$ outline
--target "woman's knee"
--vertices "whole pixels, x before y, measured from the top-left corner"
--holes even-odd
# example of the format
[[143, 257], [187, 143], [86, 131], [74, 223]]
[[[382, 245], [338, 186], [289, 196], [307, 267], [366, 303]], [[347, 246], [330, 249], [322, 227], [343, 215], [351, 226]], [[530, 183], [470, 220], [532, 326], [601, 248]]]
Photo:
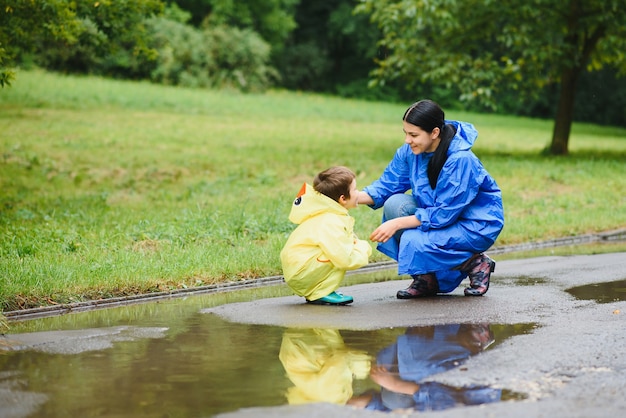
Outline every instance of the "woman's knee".
[[406, 194], [396, 194], [389, 197], [384, 204], [383, 208], [384, 216], [387, 220], [396, 218], [404, 216], [413, 215], [417, 207], [413, 196]]

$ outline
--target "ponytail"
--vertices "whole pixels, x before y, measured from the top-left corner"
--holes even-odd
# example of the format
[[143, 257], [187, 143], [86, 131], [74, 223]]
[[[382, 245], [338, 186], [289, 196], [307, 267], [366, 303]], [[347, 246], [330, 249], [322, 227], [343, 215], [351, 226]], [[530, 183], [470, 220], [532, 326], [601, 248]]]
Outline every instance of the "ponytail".
[[440, 132], [441, 141], [430, 160], [427, 169], [427, 173], [430, 185], [432, 189], [435, 189], [439, 175], [444, 165], [447, 160], [449, 147], [456, 133], [456, 129], [451, 124], [444, 124]]

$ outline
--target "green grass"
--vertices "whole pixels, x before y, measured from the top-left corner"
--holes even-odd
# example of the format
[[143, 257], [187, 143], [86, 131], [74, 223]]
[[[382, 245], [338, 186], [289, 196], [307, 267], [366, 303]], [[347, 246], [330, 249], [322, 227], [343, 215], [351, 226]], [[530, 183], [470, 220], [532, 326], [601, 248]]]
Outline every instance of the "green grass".
[[[259, 95], [176, 88], [90, 77], [69, 77], [40, 72], [20, 72], [12, 87], [0, 90], [0, 307], [5, 311], [51, 303], [61, 303], [280, 274], [279, 252], [293, 226], [287, 218], [293, 198], [302, 183], [329, 166], [339, 164], [354, 168], [361, 188], [377, 178], [403, 140], [400, 119], [406, 105], [364, 102], [309, 94], [277, 91]], [[552, 121], [448, 111], [446, 117], [474, 122], [480, 134], [475, 151], [503, 190], [507, 223], [497, 246], [602, 231], [626, 226], [626, 129], [575, 124], [570, 141], [570, 157], [548, 157], [540, 155], [551, 135]], [[357, 220], [356, 233], [365, 238], [378, 225], [382, 213], [361, 207], [351, 213]], [[386, 260], [375, 251], [372, 261]]]

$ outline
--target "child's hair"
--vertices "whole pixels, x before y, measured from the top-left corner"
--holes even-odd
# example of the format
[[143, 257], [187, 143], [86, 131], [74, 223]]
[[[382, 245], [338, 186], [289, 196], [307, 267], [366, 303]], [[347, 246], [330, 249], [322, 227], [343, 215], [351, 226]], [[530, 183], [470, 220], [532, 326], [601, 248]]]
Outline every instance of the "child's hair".
[[316, 191], [338, 202], [340, 197], [343, 195], [346, 199], [350, 199], [350, 190], [352, 182], [356, 177], [355, 173], [346, 167], [342, 166], [335, 166], [321, 172], [315, 177], [313, 186]]

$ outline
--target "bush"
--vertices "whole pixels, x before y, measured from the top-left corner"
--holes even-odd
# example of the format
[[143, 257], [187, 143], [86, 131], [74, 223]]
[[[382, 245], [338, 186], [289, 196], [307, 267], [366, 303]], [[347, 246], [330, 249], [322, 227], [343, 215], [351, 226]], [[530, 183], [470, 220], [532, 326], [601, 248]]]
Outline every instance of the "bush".
[[271, 48], [256, 32], [248, 29], [241, 30], [233, 27], [219, 26], [219, 27], [204, 29], [204, 35], [212, 49], [213, 60], [216, 64], [215, 79], [217, 87], [234, 87], [244, 91], [253, 91], [264, 90], [279, 77], [277, 71], [269, 65]]
[[316, 91], [327, 91], [329, 74], [332, 64], [326, 51], [325, 51], [313, 42], [305, 42], [307, 43], [296, 44], [284, 49], [276, 60], [281, 71], [282, 79], [282, 86], [289, 89]]
[[157, 50], [158, 56], [148, 77], [153, 81], [166, 84], [193, 87], [234, 88], [245, 91], [263, 91], [271, 85], [275, 72], [268, 64], [270, 48], [254, 31], [219, 26], [200, 30], [184, 24], [163, 18], [153, 18], [146, 23], [152, 39], [152, 47]]
[[214, 66], [209, 46], [207, 45], [201, 32], [190, 26], [163, 18], [152, 18], [146, 24], [152, 38], [152, 47], [157, 50], [157, 58], [150, 72], [147, 77], [156, 82], [171, 85], [181, 85], [189, 87], [207, 87], [211, 85], [210, 74]]
[[[32, 53], [34, 63], [48, 69], [72, 73], [87, 73], [124, 78], [141, 78], [146, 71], [145, 64], [156, 57], [156, 53], [147, 44], [149, 40], [145, 26], [146, 19], [162, 14], [163, 6], [161, 0], [142, 0], [119, 2], [96, 2], [85, 0], [79, 0], [72, 2], [60, 2], [33, 2], [22, 11], [26, 15], [42, 14], [41, 21], [31, 18], [27, 23], [31, 26], [47, 28], [47, 36], [31, 37], [28, 47], [16, 45], [20, 51], [18, 63], [26, 53]], [[51, 10], [61, 17], [57, 29], [50, 29], [48, 21]]]

